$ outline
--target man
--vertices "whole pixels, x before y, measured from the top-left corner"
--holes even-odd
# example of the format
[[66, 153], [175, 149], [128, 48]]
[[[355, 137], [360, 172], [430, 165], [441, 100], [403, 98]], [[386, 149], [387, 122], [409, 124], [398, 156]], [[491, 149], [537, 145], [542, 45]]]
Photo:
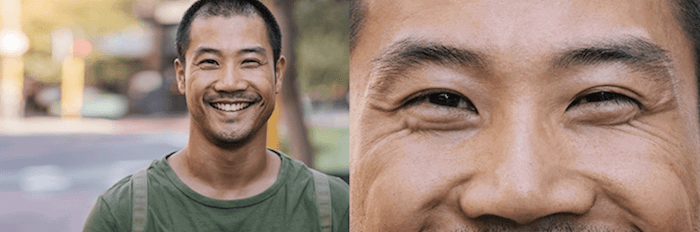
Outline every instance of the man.
[[266, 148], [266, 123], [274, 108], [276, 95], [280, 91], [286, 59], [280, 55], [280, 30], [269, 10], [256, 0], [202, 0], [193, 4], [185, 14], [177, 32], [177, 45], [179, 57], [174, 63], [179, 91], [184, 95], [191, 115], [189, 141], [186, 147], [153, 162], [145, 172], [139, 172], [120, 181], [100, 196], [87, 220], [84, 231], [332, 231], [348, 231], [348, 185], [338, 178], [325, 176], [278, 152]]
[[697, 0], [601, 1], [573, 0], [556, 1], [486, 0], [419, 0], [409, 1], [363, 0], [353, 2], [351, 13], [351, 163], [351, 231], [699, 231], [698, 160], [700, 156], [700, 133], [698, 102], [698, 47], [700, 43], [700, 8]]

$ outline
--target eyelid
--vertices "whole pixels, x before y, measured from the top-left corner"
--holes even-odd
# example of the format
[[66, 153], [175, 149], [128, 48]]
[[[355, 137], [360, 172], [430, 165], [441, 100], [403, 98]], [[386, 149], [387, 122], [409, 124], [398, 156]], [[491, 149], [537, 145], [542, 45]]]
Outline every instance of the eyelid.
[[[459, 92], [447, 89], [426, 89], [412, 94], [405, 98], [400, 103], [400, 107], [396, 109], [405, 117], [407, 127], [414, 131], [430, 131], [439, 130], [443, 131], [460, 130], [477, 127], [482, 121], [482, 117], [476, 109], [475, 104], [467, 97]], [[440, 93], [447, 93], [452, 94], [458, 97], [467, 104], [466, 107], [459, 107], [447, 106], [430, 102], [429, 96]]]
[[[589, 125], [617, 125], [629, 122], [634, 119], [643, 112], [644, 106], [640, 101], [638, 96], [631, 94], [627, 91], [621, 90], [618, 88], [592, 88], [579, 94], [578, 94], [566, 109], [567, 114], [573, 122]], [[583, 98], [590, 96], [599, 93], [604, 93], [613, 94], [605, 100], [580, 103]]]
[[218, 62], [216, 60], [212, 59], [203, 59], [201, 60], [197, 63], [198, 65], [206, 63], [209, 63], [209, 61], [213, 61], [211, 62], [218, 64]]
[[643, 97], [636, 92], [625, 88], [605, 86], [600, 87], [596, 87], [585, 90], [575, 96], [569, 105], [566, 110], [568, 110], [580, 104], [573, 104], [579, 102], [585, 97], [589, 96], [593, 94], [602, 93], [609, 93], [617, 96], [613, 99], [596, 102], [589, 102], [583, 104], [596, 104], [609, 103], [612, 101], [618, 102], [622, 100], [623, 101], [628, 101], [633, 104], [637, 106], [640, 110], [644, 110], [644, 105], [642, 102]]
[[405, 107], [409, 106], [414, 105], [428, 97], [432, 94], [443, 93], [448, 93], [457, 95], [461, 98], [465, 100], [469, 101], [469, 103], [473, 105], [473, 103], [467, 97], [462, 94], [458, 92], [446, 89], [429, 89], [427, 90], [423, 90], [416, 93], [410, 95], [402, 100], [401, 104], [401, 107]]

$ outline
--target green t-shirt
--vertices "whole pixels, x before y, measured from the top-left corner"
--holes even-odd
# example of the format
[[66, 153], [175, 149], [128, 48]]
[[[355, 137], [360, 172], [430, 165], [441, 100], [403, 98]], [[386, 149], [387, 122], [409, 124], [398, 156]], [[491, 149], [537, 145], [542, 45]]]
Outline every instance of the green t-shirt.
[[[145, 231], [322, 231], [312, 172], [302, 163], [275, 151], [282, 158], [281, 167], [277, 179], [273, 185], [263, 192], [249, 198], [234, 200], [218, 200], [206, 197], [189, 188], [178, 178], [166, 160], [171, 154], [152, 162], [148, 169], [148, 213]], [[99, 196], [85, 224], [84, 231], [132, 231], [132, 185], [131, 176], [127, 176]], [[332, 231], [349, 231], [349, 186], [338, 177], [329, 177], [332, 206]]]

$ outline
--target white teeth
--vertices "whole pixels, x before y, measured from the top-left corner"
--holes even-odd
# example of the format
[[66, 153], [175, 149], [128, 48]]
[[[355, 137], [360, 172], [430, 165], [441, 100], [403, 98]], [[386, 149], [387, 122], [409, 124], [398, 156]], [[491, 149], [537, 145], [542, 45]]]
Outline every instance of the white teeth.
[[238, 103], [230, 104], [220, 103], [216, 103], [211, 105], [220, 110], [232, 112], [241, 110], [248, 107], [252, 103]]

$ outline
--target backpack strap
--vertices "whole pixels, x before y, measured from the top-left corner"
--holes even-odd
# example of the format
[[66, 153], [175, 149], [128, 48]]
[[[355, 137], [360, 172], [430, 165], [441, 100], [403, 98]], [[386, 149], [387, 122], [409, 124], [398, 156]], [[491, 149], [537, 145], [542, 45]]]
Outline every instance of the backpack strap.
[[332, 228], [331, 226], [332, 222], [331, 210], [331, 199], [330, 188], [328, 178], [325, 174], [313, 169], [310, 169], [313, 174], [315, 186], [317, 200], [319, 207], [319, 212], [322, 229], [323, 232], [330, 232]]
[[144, 230], [147, 218], [147, 202], [148, 196], [147, 192], [148, 184], [147, 171], [148, 167], [147, 167], [140, 170], [133, 174], [131, 178], [133, 185], [133, 196], [132, 231], [135, 232], [141, 232]]

